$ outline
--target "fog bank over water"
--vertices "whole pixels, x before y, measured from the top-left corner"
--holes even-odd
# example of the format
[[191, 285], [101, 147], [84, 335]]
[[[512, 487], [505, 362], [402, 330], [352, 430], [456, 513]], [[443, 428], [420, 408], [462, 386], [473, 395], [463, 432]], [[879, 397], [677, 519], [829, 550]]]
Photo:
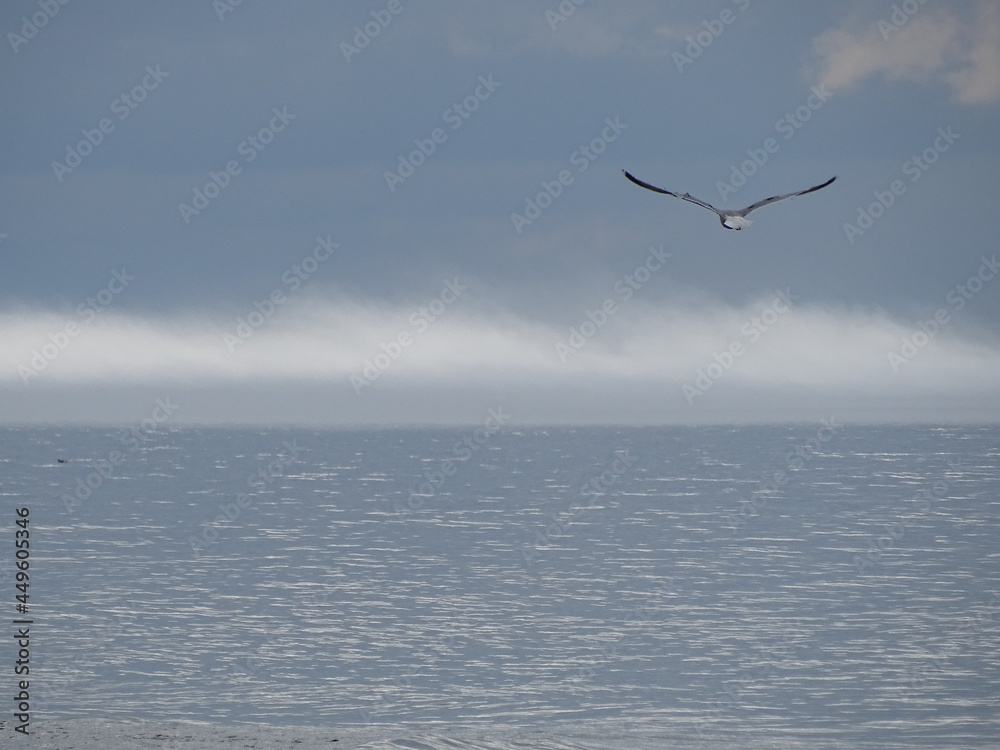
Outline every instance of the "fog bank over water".
[[25, 312], [0, 316], [0, 337], [15, 344], [0, 352], [5, 423], [27, 420], [124, 421], [140, 416], [148, 398], [169, 395], [182, 406], [170, 420], [183, 423], [276, 421], [326, 424], [475, 422], [488, 406], [505, 406], [523, 423], [626, 423], [630, 424], [807, 421], [832, 412], [853, 421], [986, 421], [1000, 417], [1000, 353], [991, 334], [955, 324], [962, 314], [942, 307], [939, 315], [905, 322], [885, 315], [802, 304], [789, 289], [778, 289], [741, 307], [698, 303], [649, 305], [614, 293], [580, 309], [572, 325], [527, 318], [462, 299], [467, 292], [449, 280], [439, 297], [413, 308], [376, 307], [312, 299], [293, 301], [266, 317], [256, 310], [234, 317], [172, 319], [107, 312], [91, 323], [76, 321], [76, 336], [64, 315]]

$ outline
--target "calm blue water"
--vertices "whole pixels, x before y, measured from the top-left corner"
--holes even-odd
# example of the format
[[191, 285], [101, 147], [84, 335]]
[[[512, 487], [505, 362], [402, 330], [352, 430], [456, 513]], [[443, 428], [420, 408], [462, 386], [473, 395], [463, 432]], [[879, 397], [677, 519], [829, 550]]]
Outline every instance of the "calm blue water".
[[[608, 738], [605, 747], [1000, 746], [1000, 427], [825, 427], [686, 428], [266, 430], [180, 429], [147, 433], [98, 428], [2, 428], [0, 525], [13, 540], [14, 507], [30, 507], [33, 720], [36, 724], [82, 718], [182, 720], [354, 728], [371, 738], [424, 730], [459, 738], [481, 731], [526, 733], [535, 747], [573, 737]], [[13, 615], [12, 542], [0, 548], [0, 602]], [[0, 694], [14, 689], [12, 668], [0, 670]]]

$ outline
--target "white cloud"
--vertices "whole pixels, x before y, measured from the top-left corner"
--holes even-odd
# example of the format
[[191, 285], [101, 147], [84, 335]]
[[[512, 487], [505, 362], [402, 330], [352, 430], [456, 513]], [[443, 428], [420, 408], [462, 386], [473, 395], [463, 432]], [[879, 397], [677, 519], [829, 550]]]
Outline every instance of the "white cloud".
[[[281, 414], [281, 399], [303, 387], [322, 386], [340, 394], [346, 405], [364, 398], [369, 405], [405, 391], [409, 399], [393, 413], [397, 422], [421, 413], [428, 400], [449, 390], [506, 395], [507, 403], [545, 403], [544, 395], [555, 391], [573, 407], [548, 419], [569, 421], [606, 420], [610, 402], [617, 403], [615, 414], [651, 415], [650, 399], [687, 421], [696, 420], [700, 410], [751, 400], [764, 418], [787, 418], [788, 393], [839, 394], [841, 404], [877, 402], [911, 410], [918, 403], [941, 406], [958, 400], [973, 413], [981, 402], [1000, 403], [1000, 349], [995, 344], [964, 337], [949, 324], [926, 342], [915, 325], [870, 312], [832, 310], [795, 303], [784, 313], [772, 293], [741, 308], [690, 300], [655, 306], [624, 302], [600, 327], [590, 323], [599, 305], [581, 308], [570, 325], [561, 326], [495, 313], [486, 318], [460, 299], [431, 322], [415, 308], [382, 308], [318, 300], [292, 300], [230, 352], [223, 334], [236, 332], [236, 320], [143, 318], [107, 311], [67, 341], [59, 336], [71, 318], [50, 312], [0, 314], [0, 383], [6, 403], [53, 388], [73, 391], [110, 385], [179, 388], [276, 389], [268, 415]], [[24, 383], [19, 371], [38, 366], [40, 354], [48, 363]], [[349, 383], [352, 376], [369, 380], [358, 395]], [[892, 367], [887, 353], [898, 352], [906, 360]], [[570, 327], [582, 331], [584, 338], [570, 340]], [[916, 346], [908, 352], [901, 345], [906, 337]], [[610, 401], [597, 403], [594, 387]], [[701, 391], [690, 399], [685, 384]], [[557, 341], [569, 346], [560, 358]], [[0, 409], [0, 421], [11, 419]]]
[[993, 3], [981, 7], [980, 16], [971, 33], [972, 39], [967, 51], [968, 65], [949, 74], [948, 79], [956, 91], [960, 101], [971, 104], [988, 103], [1000, 100], [1000, 7]]
[[826, 31], [814, 40], [814, 51], [820, 60], [818, 81], [834, 90], [847, 89], [874, 75], [881, 74], [891, 81], [904, 80], [919, 82], [936, 81], [949, 85], [957, 102], [973, 105], [1000, 102], [1000, 8], [993, 2], [980, 2], [963, 9], [953, 7], [945, 9], [915, 3], [915, 12], [908, 14], [896, 3], [891, 14], [877, 19], [853, 17], [839, 27]]

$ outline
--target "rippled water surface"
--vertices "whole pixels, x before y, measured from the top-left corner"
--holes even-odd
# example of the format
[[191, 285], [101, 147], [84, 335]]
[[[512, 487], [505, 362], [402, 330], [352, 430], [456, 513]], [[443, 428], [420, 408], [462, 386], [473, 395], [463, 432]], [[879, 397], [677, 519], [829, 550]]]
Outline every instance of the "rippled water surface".
[[[280, 430], [179, 429], [143, 435], [100, 429], [0, 429], [3, 527], [12, 530], [15, 506], [31, 512], [34, 722], [130, 718], [340, 728], [363, 735], [370, 746], [681, 747], [949, 746], [996, 747], [1000, 733], [1000, 427], [825, 427], [820, 424], [787, 427], [691, 428]], [[4, 545], [0, 574], [13, 615], [12, 545]], [[3, 670], [3, 694], [13, 687], [12, 671]]]

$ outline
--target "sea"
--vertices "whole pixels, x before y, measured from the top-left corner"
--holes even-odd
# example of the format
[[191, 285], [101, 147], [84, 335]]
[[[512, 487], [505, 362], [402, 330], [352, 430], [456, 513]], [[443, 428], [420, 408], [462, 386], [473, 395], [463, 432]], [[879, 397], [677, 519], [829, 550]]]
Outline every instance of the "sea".
[[0, 435], [0, 747], [103, 748], [291, 747], [389, 750], [763, 748], [1000, 748], [1000, 426], [850, 425], [819, 417], [813, 424], [726, 427], [510, 427], [495, 419], [465, 427], [313, 428], [5, 427]]

